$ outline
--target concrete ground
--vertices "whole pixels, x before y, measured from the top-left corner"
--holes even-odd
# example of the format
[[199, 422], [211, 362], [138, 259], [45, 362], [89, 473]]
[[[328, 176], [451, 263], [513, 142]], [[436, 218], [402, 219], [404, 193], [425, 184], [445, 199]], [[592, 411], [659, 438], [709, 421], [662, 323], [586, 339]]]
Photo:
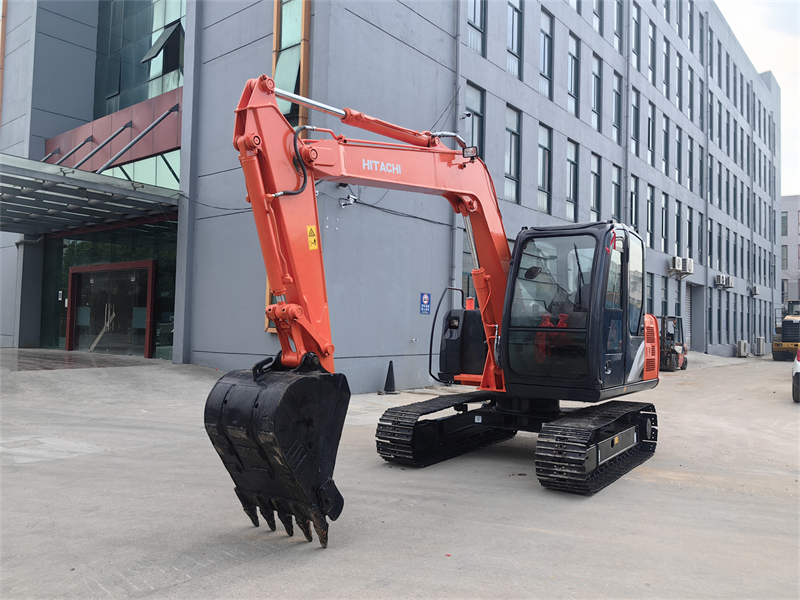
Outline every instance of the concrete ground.
[[798, 598], [799, 406], [791, 401], [791, 364], [762, 359], [728, 359], [691, 353], [688, 371], [662, 374], [659, 387], [630, 399], [656, 403], [661, 435], [656, 456], [592, 498], [572, 496], [543, 489], [536, 481], [533, 462], [536, 435], [522, 433], [510, 441], [424, 469], [399, 468], [382, 461], [375, 452], [374, 427], [386, 406], [417, 401], [436, 393], [429, 389], [394, 396], [362, 395], [353, 397], [339, 452], [335, 480], [345, 499], [344, 513], [331, 527], [329, 548], [251, 525], [234, 494], [232, 482], [205, 434], [202, 417], [205, 398], [220, 373], [204, 367], [116, 357], [76, 366], [74, 352], [66, 369], [35, 371], [38, 358], [48, 366], [68, 359], [55, 351], [1, 351], [0, 358], [2, 406], [1, 465], [2, 598], [254, 598], [541, 597], [678, 598], [723, 597]]

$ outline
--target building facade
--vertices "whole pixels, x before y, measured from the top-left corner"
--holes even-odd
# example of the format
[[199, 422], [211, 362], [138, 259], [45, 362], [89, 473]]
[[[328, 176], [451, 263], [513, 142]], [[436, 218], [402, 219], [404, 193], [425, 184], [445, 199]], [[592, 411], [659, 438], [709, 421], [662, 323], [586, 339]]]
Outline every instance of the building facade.
[[780, 227], [781, 239], [780, 259], [781, 277], [781, 305], [785, 306], [787, 302], [800, 300], [800, 196], [783, 196], [781, 200], [781, 223]]
[[[59, 8], [40, 2], [9, 2], [0, 152], [40, 161], [71, 133], [67, 147], [84, 139], [78, 129], [111, 118], [124, 125], [122, 112], [179, 92], [179, 147], [155, 146], [119, 159], [109, 171], [124, 186], [140, 180], [159, 189], [172, 171], [177, 216], [160, 221], [161, 235], [174, 232], [174, 280], [165, 305], [150, 310], [159, 327], [150, 339], [168, 341], [160, 355], [223, 369], [244, 368], [278, 350], [277, 337], [265, 324], [266, 280], [236, 152], [231, 147], [233, 115], [246, 80], [271, 72], [279, 86], [337, 107], [349, 107], [416, 130], [456, 130], [478, 149], [495, 182], [509, 244], [523, 226], [615, 219], [636, 226], [647, 245], [645, 295], [649, 313], [682, 315], [693, 350], [732, 356], [737, 340], [772, 336], [772, 310], [781, 303], [776, 268], [780, 178], [780, 88], [770, 72], [758, 74], [713, 2], [595, 0], [410, 2], [215, 1], [181, 2], [119, 0], [77, 3], [70, 18], [93, 30], [78, 34], [87, 52], [73, 99], [75, 120], [39, 126], [39, 74], [56, 70], [43, 26]], [[354, 392], [381, 389], [390, 359], [400, 388], [428, 385], [428, 346], [433, 316], [419, 310], [420, 293], [429, 293], [436, 304], [447, 286], [470, 290], [470, 259], [462, 222], [444, 201], [412, 194], [320, 184], [318, 205], [337, 369], [347, 374]], [[38, 336], [40, 346], [67, 337], [66, 324], [45, 341], [46, 317], [54, 320], [52, 270], [19, 259], [20, 253], [35, 252], [38, 229], [18, 246], [3, 233], [2, 341], [21, 346], [25, 328], [37, 322], [35, 307], [20, 326], [21, 283], [39, 280]], [[355, 138], [370, 139], [370, 134], [341, 125], [336, 118], [285, 103], [289, 121], [327, 127]], [[79, 246], [74, 237], [48, 230], [42, 255], [55, 234]], [[99, 254], [112, 252], [115, 241], [97, 240]], [[24, 57], [31, 72], [8, 71]], [[161, 264], [158, 238], [148, 259]], [[28, 48], [11, 38], [29, 30]], [[75, 161], [96, 147], [96, 140], [74, 154]], [[90, 317], [84, 342], [94, 335]]]

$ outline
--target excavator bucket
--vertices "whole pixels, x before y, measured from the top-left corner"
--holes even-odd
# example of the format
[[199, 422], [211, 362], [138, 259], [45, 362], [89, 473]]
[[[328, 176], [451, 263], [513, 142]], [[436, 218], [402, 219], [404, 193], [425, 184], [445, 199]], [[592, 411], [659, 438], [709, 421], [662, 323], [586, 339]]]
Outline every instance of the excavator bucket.
[[[252, 523], [259, 527], [258, 510], [274, 532], [276, 512], [288, 535], [293, 536], [292, 515], [308, 541], [312, 541], [311, 524], [316, 531], [321, 545], [326, 548], [328, 539], [327, 517], [336, 520], [343, 509], [343, 499], [332, 479], [336, 456], [351, 393], [344, 375], [300, 367], [293, 371], [264, 370], [260, 362], [252, 371], [245, 370], [229, 372], [219, 380], [210, 393], [205, 406], [205, 427], [212, 442], [235, 484], [234, 490]], [[271, 364], [281, 364], [276, 357]]]

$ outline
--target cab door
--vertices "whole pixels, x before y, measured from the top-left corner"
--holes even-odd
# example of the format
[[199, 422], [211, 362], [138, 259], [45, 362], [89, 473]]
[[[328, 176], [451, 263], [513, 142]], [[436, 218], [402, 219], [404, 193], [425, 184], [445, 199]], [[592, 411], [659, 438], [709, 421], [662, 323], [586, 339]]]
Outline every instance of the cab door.
[[624, 232], [620, 230], [613, 230], [610, 234], [611, 240], [607, 246], [608, 254], [608, 264], [605, 296], [603, 300], [602, 315], [602, 350], [604, 357], [601, 366], [601, 377], [604, 389], [623, 385], [625, 369], [625, 350], [627, 346], [627, 331], [624, 307], [627, 302], [627, 293], [624, 278]]

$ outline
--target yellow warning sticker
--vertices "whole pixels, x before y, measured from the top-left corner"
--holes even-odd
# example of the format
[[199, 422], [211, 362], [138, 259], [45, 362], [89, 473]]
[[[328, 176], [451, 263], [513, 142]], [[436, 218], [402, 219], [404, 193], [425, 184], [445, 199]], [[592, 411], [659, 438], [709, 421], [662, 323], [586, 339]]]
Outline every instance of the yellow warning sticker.
[[307, 226], [308, 245], [310, 250], [319, 250], [318, 236], [314, 226]]

